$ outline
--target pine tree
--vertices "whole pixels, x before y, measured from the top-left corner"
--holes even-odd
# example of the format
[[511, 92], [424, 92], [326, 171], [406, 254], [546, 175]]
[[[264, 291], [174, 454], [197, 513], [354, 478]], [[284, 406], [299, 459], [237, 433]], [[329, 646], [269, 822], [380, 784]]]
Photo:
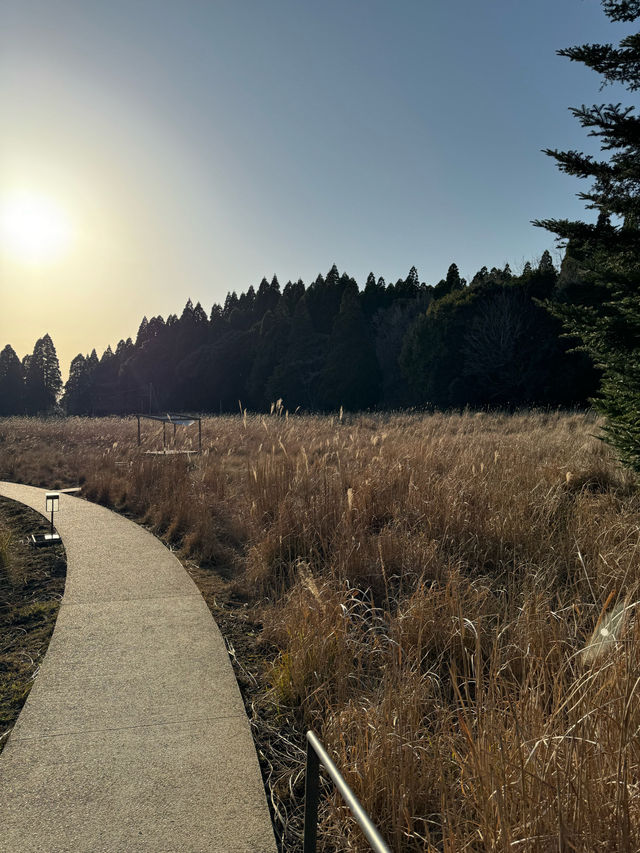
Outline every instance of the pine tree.
[[[534, 222], [553, 232], [570, 247], [572, 257], [583, 272], [587, 286], [580, 290], [572, 288], [571, 298], [549, 306], [554, 314], [562, 319], [566, 330], [591, 357], [602, 372], [600, 392], [594, 402], [598, 410], [606, 416], [605, 437], [616, 449], [623, 462], [640, 472], [640, 190], [640, 119], [633, 112], [633, 107], [623, 107], [620, 103], [572, 109], [573, 114], [590, 135], [599, 139], [604, 160], [574, 151], [545, 150], [565, 173], [592, 180], [590, 191], [579, 194], [589, 208], [600, 212], [596, 223], [551, 219]], [[604, 84], [618, 82], [632, 92], [640, 90], [640, 33], [623, 38], [618, 47], [608, 44], [587, 44], [558, 51], [559, 55], [584, 64], [602, 75]], [[613, 21], [633, 21], [640, 17], [640, 3], [635, 0], [603, 0], [604, 12]]]
[[458, 266], [453, 262], [448, 269], [446, 279], [442, 280], [435, 286], [433, 294], [434, 298], [438, 299], [452, 292], [464, 289], [466, 285], [466, 281], [460, 277]]
[[61, 402], [67, 414], [72, 415], [82, 415], [91, 413], [91, 402], [89, 390], [90, 382], [87, 360], [82, 354], [78, 354], [71, 362], [68, 380], [65, 386], [65, 391]]
[[[122, 403], [119, 391], [119, 362], [112, 350], [110, 345], [108, 345], [93, 373], [91, 379], [91, 406], [93, 414], [103, 416], [121, 411]], [[152, 318], [147, 329], [151, 330], [156, 318]]]
[[370, 272], [366, 281], [362, 297], [362, 307], [367, 317], [372, 317], [380, 310], [386, 307], [387, 300], [386, 287], [384, 279], [380, 278], [376, 281], [374, 274]]
[[399, 360], [406, 335], [418, 316], [426, 311], [432, 299], [431, 292], [424, 290], [416, 299], [396, 299], [385, 309], [379, 311], [373, 318], [373, 328], [375, 335], [375, 349], [381, 375], [381, 401], [384, 406], [395, 408], [411, 405], [413, 399], [404, 373], [400, 366]]
[[299, 407], [314, 410], [318, 405], [318, 386], [322, 371], [325, 353], [325, 337], [315, 331], [307, 304], [306, 295], [297, 302], [292, 321], [285, 357], [276, 368], [267, 383], [266, 394], [267, 400], [274, 401], [283, 398], [285, 407], [292, 411]]
[[0, 416], [14, 415], [23, 413], [24, 407], [24, 377], [22, 365], [16, 353], [10, 345], [6, 345], [0, 354]]
[[235, 291], [227, 293], [223, 309], [223, 314], [227, 319], [234, 309], [238, 307], [238, 297]]
[[27, 410], [30, 414], [36, 414], [48, 411], [56, 404], [58, 396], [62, 388], [62, 382], [57, 354], [50, 335], [46, 334], [36, 342], [33, 353], [29, 359], [25, 379], [25, 390]]
[[298, 302], [305, 294], [305, 286], [302, 280], [299, 279], [296, 283], [288, 282], [284, 287], [281, 298], [282, 303], [290, 315], [293, 315], [296, 306]]
[[538, 269], [539, 273], [555, 273], [555, 270], [551, 256], [548, 250], [545, 250], [542, 255], [539, 262]]
[[343, 405], [345, 409], [353, 411], [370, 408], [377, 403], [380, 393], [380, 372], [371, 331], [361, 307], [356, 284], [345, 290], [341, 303], [340, 310], [334, 322], [321, 382], [321, 393], [324, 404], [327, 408], [336, 409]]
[[87, 369], [90, 374], [95, 371], [99, 363], [99, 361], [95, 347], [86, 359]]
[[486, 266], [483, 266], [474, 276], [471, 280], [470, 287], [476, 287], [481, 285], [486, 282], [489, 277], [489, 272]]
[[136, 340], [136, 346], [141, 346], [147, 339], [148, 321], [146, 316], [144, 316], [140, 324], [137, 335]]
[[275, 311], [268, 310], [263, 316], [259, 328], [255, 354], [247, 382], [248, 402], [249, 407], [260, 410], [269, 410], [270, 404], [276, 401], [267, 399], [267, 385], [269, 378], [283, 361], [286, 355], [291, 326], [291, 319], [286, 308], [286, 304], [282, 303]]
[[419, 315], [406, 334], [400, 358], [400, 365], [411, 387], [416, 402], [442, 408], [464, 405], [468, 402], [467, 390], [461, 387], [461, 366], [463, 362], [464, 339], [473, 311], [474, 292], [466, 289], [453, 292], [431, 302], [425, 314]]
[[315, 331], [321, 334], [330, 335], [334, 321], [339, 311], [343, 293], [349, 282], [349, 277], [345, 274], [340, 276], [337, 266], [333, 264], [326, 277], [319, 276], [316, 280], [308, 289], [305, 296], [307, 306]]
[[280, 286], [277, 278], [274, 274], [271, 284], [267, 282], [266, 278], [263, 278], [256, 294], [254, 309], [254, 316], [257, 321], [261, 321], [267, 311], [275, 309], [280, 297]]

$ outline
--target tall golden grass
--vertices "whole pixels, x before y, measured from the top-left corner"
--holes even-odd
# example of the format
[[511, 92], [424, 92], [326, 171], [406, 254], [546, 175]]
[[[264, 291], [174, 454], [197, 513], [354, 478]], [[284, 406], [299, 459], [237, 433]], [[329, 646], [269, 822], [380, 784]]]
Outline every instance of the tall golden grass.
[[[394, 851], [640, 851], [640, 623], [634, 618], [640, 579], [640, 499], [633, 476], [622, 470], [596, 436], [598, 425], [591, 415], [552, 413], [318, 417], [244, 416], [205, 419], [201, 457], [150, 457], [137, 449], [135, 420], [0, 420], [0, 477], [51, 487], [83, 483], [85, 496], [135, 515], [194, 559], [244, 583], [261, 615], [265, 639], [279, 650], [264, 671], [265, 696], [273, 703], [297, 708], [300, 719], [317, 730]], [[333, 849], [367, 849], [365, 843], [336, 797], [323, 814], [324, 838]], [[147, 447], [159, 438], [149, 431]], [[187, 431], [178, 439], [188, 447]]]

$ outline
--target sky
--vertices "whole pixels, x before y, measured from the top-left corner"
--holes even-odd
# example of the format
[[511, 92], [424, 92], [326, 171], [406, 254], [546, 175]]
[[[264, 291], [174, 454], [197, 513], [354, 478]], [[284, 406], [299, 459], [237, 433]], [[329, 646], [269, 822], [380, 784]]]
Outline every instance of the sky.
[[393, 282], [415, 265], [422, 280], [434, 285], [454, 261], [468, 279], [481, 267], [510, 265], [515, 272], [549, 248], [558, 263], [553, 235], [530, 225], [535, 218], [585, 218], [584, 205], [575, 195], [588, 186], [559, 172], [541, 148], [596, 150], [567, 108], [612, 100], [633, 103], [627, 92], [601, 89], [597, 74], [555, 54], [556, 49], [586, 42], [616, 42], [630, 26], [610, 23], [595, 0], [269, 0], [0, 0], [0, 349], [9, 342], [22, 358], [45, 332], [52, 336], [65, 375], [76, 353], [99, 352], [136, 332], [142, 316], [180, 314], [186, 300], [200, 301], [207, 312], [230, 291], [257, 287], [262, 277], [310, 282], [336, 264], [363, 285], [369, 272]]

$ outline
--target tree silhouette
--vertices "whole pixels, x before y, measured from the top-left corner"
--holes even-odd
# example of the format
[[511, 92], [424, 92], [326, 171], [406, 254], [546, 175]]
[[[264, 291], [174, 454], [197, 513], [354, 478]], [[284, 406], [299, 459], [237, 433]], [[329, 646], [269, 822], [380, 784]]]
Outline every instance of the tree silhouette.
[[[197, 409], [203, 412], [237, 411], [239, 401], [252, 408], [269, 410], [271, 403], [282, 397], [288, 409], [316, 410], [343, 407], [354, 410], [382, 406], [518, 405], [523, 402], [549, 405], [584, 402], [594, 383], [594, 370], [586, 356], [566, 355], [567, 344], [559, 339], [560, 324], [541, 309], [540, 300], [574, 305], [574, 295], [590, 292], [593, 305], [599, 306], [606, 288], [586, 287], [582, 275], [589, 256], [583, 240], [573, 237], [558, 280], [548, 253], [517, 277], [507, 268], [483, 268], [468, 288], [454, 263], [450, 265], [438, 299], [438, 289], [420, 283], [415, 266], [391, 287], [371, 272], [361, 293], [356, 282], [334, 264], [325, 278], [320, 274], [308, 289], [300, 279], [281, 289], [275, 277], [240, 295], [232, 293], [207, 316], [201, 305], [188, 301], [181, 314], [141, 320], [135, 342], [121, 339], [114, 351], [108, 346], [99, 359], [96, 351], [74, 358], [61, 403], [68, 414], [122, 414], [133, 411]], [[60, 392], [59, 366], [51, 338], [46, 334], [21, 364], [10, 346], [0, 353], [0, 414], [50, 412]]]
[[452, 263], [447, 272], [446, 279], [440, 281], [435, 287], [433, 293], [433, 298], [438, 299], [450, 293], [463, 289], [466, 285], [466, 281], [460, 277], [459, 271], [456, 264]]
[[69, 375], [61, 403], [68, 415], [85, 415], [91, 413], [91, 378], [89, 374], [87, 361], [81, 353], [71, 360]]
[[380, 373], [371, 330], [360, 305], [356, 284], [344, 290], [339, 313], [336, 318], [328, 344], [327, 358], [321, 379], [321, 399], [325, 407], [336, 409], [341, 406], [352, 411], [373, 407], [378, 401], [380, 393]]
[[10, 345], [6, 345], [0, 353], [0, 416], [5, 416], [23, 413], [24, 409], [25, 387], [23, 368], [18, 356]]
[[308, 409], [314, 409], [320, 404], [319, 385], [323, 370], [326, 337], [315, 331], [307, 304], [308, 293], [296, 304], [284, 358], [276, 368], [267, 383], [266, 395], [271, 402], [282, 398], [286, 407], [291, 410], [301, 407]]
[[50, 336], [46, 333], [42, 338], [38, 339], [34, 347], [34, 351], [29, 359], [25, 377], [25, 389], [26, 409], [29, 414], [45, 413], [54, 407], [62, 387], [62, 380], [56, 351]]

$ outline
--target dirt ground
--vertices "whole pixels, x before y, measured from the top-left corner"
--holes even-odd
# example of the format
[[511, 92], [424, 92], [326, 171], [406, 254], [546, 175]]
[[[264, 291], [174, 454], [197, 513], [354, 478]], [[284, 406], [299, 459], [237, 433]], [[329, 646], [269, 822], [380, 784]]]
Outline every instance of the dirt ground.
[[265, 675], [270, 663], [276, 658], [278, 649], [262, 640], [262, 626], [258, 607], [252, 607], [242, 585], [224, 578], [214, 569], [200, 567], [191, 561], [182, 559], [183, 564], [198, 587], [223, 635], [241, 692], [253, 734], [279, 850], [296, 851], [302, 849], [304, 782], [305, 728], [298, 709], [284, 707], [280, 702], [270, 701]]
[[[28, 695], [48, 646], [64, 591], [66, 572], [66, 555], [62, 545], [37, 549], [28, 543], [32, 533], [48, 532], [49, 526], [43, 517], [29, 508], [8, 499], [0, 498], [0, 752], [4, 746]], [[273, 706], [265, 700], [264, 687], [265, 668], [277, 653], [260, 639], [262, 627], [257, 610], [251, 607], [241, 587], [215, 571], [183, 559], [183, 564], [198, 586], [221, 630], [236, 674], [253, 732], [279, 845], [289, 843], [289, 849], [295, 849], [301, 829], [304, 780], [297, 777], [304, 734], [294, 713], [287, 722], [282, 719], [289, 715], [281, 706], [277, 715]]]
[[27, 542], [32, 533], [47, 532], [49, 528], [44, 518], [31, 509], [7, 499], [0, 497], [0, 752], [4, 746], [30, 690], [48, 646], [64, 590], [66, 571], [66, 557], [63, 545], [35, 548]]

